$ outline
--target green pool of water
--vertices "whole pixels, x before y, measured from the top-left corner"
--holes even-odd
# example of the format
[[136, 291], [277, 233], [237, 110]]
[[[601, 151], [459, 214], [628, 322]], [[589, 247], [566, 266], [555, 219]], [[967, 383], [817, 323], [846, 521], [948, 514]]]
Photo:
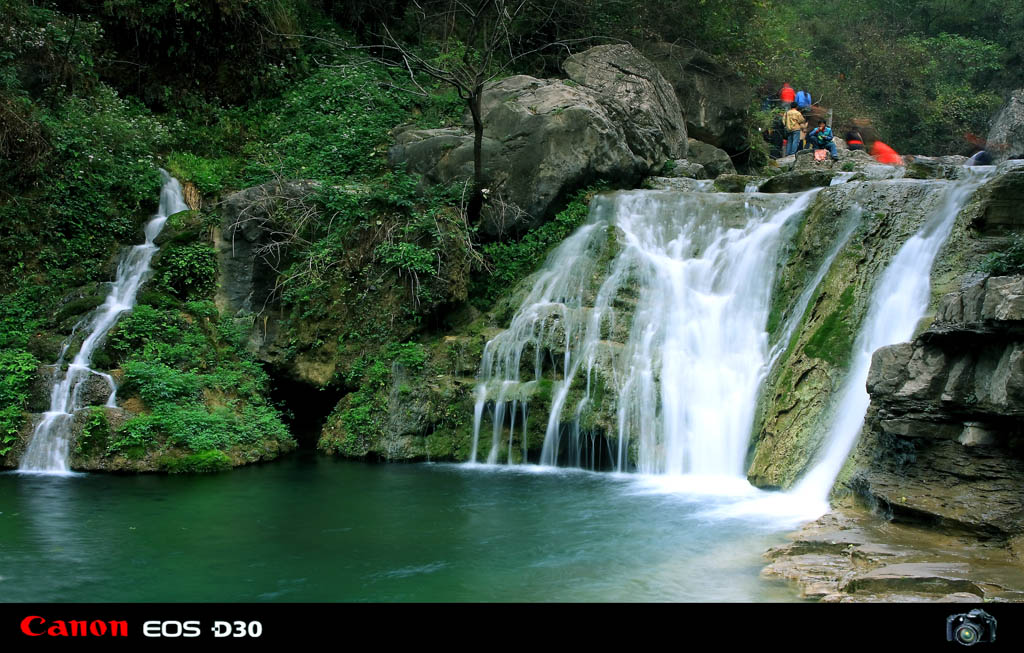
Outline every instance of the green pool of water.
[[785, 540], [778, 524], [706, 516], [712, 498], [652, 491], [632, 477], [580, 472], [467, 468], [459, 465], [369, 465], [302, 454], [275, 463], [211, 475], [36, 477], [0, 474], [0, 601], [25, 601], [791, 601], [797, 598], [787, 586], [759, 578], [764, 549]]

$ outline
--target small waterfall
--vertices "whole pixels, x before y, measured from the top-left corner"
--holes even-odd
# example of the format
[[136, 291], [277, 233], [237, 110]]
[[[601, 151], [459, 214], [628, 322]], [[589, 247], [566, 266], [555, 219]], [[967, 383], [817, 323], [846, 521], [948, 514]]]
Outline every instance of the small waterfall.
[[90, 369], [92, 355], [123, 312], [129, 311], [134, 307], [137, 292], [147, 275], [152, 257], [158, 248], [153, 242], [161, 230], [168, 216], [189, 209], [184, 201], [180, 184], [165, 171], [160, 170], [163, 181], [157, 214], [144, 227], [145, 243], [128, 248], [118, 266], [116, 277], [104, 303], [75, 326], [72, 335], [64, 345], [55, 366], [59, 376], [66, 354], [77, 331], [84, 330], [88, 332], [79, 350], [63, 374], [52, 387], [50, 406], [35, 429], [30, 443], [20, 462], [19, 471], [24, 473], [65, 474], [69, 471], [68, 460], [71, 425], [75, 411], [83, 407], [78, 398], [84, 382], [92, 375], [100, 375], [109, 383], [112, 391], [106, 405], [114, 406], [116, 387], [111, 376]]
[[[797, 196], [785, 195], [633, 191], [600, 196], [592, 203], [590, 220], [551, 254], [508, 328], [485, 345], [476, 391], [472, 462], [477, 462], [483, 418], [488, 411], [493, 422], [487, 463], [498, 463], [502, 439], [520, 437], [525, 459], [528, 405], [538, 397], [551, 397], [540, 462], [598, 468], [604, 458], [615, 471], [635, 468], [643, 473], [742, 476], [757, 394], [768, 368], [769, 344], [765, 328], [779, 249], [794, 218], [806, 208], [818, 189]], [[581, 424], [605, 385], [617, 397], [615, 422], [601, 439]]]
[[878, 348], [910, 340], [927, 309], [930, 293], [930, 275], [935, 258], [948, 237], [960, 211], [977, 188], [988, 178], [991, 168], [968, 168], [967, 177], [951, 183], [941, 204], [927, 219], [921, 229], [902, 246], [875, 284], [866, 317], [854, 345], [850, 368], [839, 393], [830, 430], [825, 439], [823, 452], [819, 459], [793, 490], [794, 494], [823, 499], [827, 497], [861, 430], [870, 401], [866, 386], [872, 355]]

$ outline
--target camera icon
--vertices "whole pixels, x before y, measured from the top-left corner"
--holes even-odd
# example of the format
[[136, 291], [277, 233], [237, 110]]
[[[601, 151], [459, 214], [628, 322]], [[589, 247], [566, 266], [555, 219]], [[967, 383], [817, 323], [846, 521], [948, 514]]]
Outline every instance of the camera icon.
[[966, 646], [971, 646], [980, 642], [994, 642], [996, 638], [996, 619], [981, 609], [975, 609], [965, 614], [956, 614], [948, 617], [946, 627], [947, 641], [955, 641]]

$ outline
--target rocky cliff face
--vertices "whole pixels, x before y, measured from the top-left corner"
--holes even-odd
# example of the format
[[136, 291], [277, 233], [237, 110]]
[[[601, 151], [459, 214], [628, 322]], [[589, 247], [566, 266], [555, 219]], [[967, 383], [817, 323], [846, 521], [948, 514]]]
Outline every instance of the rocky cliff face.
[[1008, 537], [1024, 532], [1024, 371], [1024, 276], [986, 278], [943, 298], [932, 326], [911, 342], [884, 348], [875, 352], [867, 387], [872, 400], [862, 440], [853, 461], [860, 469], [846, 485], [896, 519], [927, 522], [980, 535]]
[[841, 486], [855, 500], [798, 532], [794, 543], [770, 551], [767, 573], [795, 580], [805, 595], [830, 601], [898, 600], [1024, 600], [1024, 492], [1024, 276], [981, 278], [942, 298], [932, 325], [911, 342], [882, 348], [874, 354], [867, 386], [872, 401], [861, 438], [850, 464], [856, 470]]
[[738, 153], [748, 148], [747, 134], [745, 122], [749, 109], [755, 97], [754, 91], [734, 72], [707, 53], [695, 48], [662, 42], [644, 44], [642, 51], [656, 66], [672, 86], [685, 113], [687, 131], [690, 136], [731, 153]]
[[[748, 475], [752, 483], [762, 487], [790, 487], [819, 447], [832, 398], [845, 372], [854, 339], [865, 314], [874, 280], [907, 238], [918, 229], [928, 214], [937, 208], [947, 181], [898, 179], [836, 186], [821, 190], [794, 241], [786, 264], [779, 274], [774, 292], [775, 304], [768, 325], [774, 342], [786, 337], [788, 342], [777, 344], [785, 349], [768, 379], [759, 409]], [[964, 275], [975, 269], [987, 253], [1005, 246], [1018, 215], [1006, 209], [1021, 193], [1024, 169], [1011, 162], [1001, 167], [996, 177], [983, 186], [957, 217], [952, 233], [937, 258], [932, 271], [932, 316], [941, 297], [958, 288]], [[840, 248], [801, 316], [794, 313], [800, 309], [800, 289], [818, 273], [845, 236], [847, 244]]]

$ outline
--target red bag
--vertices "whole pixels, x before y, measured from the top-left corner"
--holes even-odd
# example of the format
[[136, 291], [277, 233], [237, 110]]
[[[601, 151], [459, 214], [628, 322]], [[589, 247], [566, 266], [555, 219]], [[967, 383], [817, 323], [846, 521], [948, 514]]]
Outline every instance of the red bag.
[[821, 161], [825, 161], [828, 153], [828, 151], [824, 149], [818, 149], [814, 151], [814, 159], [816, 162]]

